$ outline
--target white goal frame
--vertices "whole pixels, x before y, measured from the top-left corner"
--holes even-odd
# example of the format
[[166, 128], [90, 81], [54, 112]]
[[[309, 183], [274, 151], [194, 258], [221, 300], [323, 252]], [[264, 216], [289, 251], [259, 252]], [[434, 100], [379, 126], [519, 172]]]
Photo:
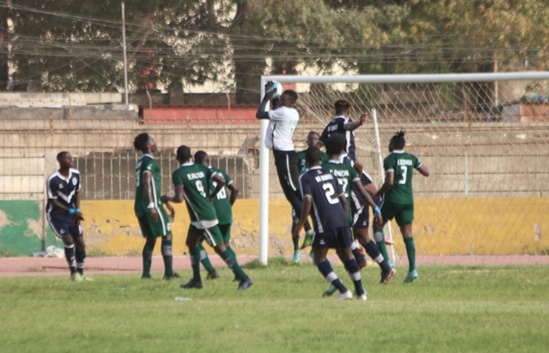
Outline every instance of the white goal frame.
[[[395, 75], [368, 75], [346, 76], [294, 76], [280, 75], [262, 76], [260, 81], [261, 97], [263, 99], [265, 83], [269, 81], [276, 81], [282, 83], [311, 83], [315, 84], [346, 83], [374, 83], [378, 84], [387, 83], [421, 83], [468, 82], [473, 81], [477, 82], [498, 81], [537, 80], [549, 80], [549, 72], [511, 72], [509, 73], [481, 73], [459, 74], [417, 74]], [[260, 122], [260, 160], [259, 219], [259, 236], [260, 240], [259, 255], [259, 263], [266, 266], [268, 262], [269, 223], [268, 225], [269, 203], [269, 151], [265, 146], [265, 136], [269, 121], [263, 118]]]

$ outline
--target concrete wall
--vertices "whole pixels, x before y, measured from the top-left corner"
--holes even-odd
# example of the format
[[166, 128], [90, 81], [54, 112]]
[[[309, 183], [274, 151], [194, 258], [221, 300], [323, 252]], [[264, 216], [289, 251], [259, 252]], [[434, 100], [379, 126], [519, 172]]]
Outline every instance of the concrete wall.
[[[431, 255], [498, 255], [521, 254], [549, 254], [549, 238], [546, 234], [549, 227], [547, 212], [549, 208], [549, 199], [532, 198], [526, 199], [417, 199], [415, 207], [414, 235], [418, 254]], [[107, 201], [82, 201], [81, 208], [85, 217], [83, 224], [89, 254], [112, 256], [140, 254], [144, 243], [133, 210], [133, 200], [111, 200]], [[56, 243], [49, 228], [42, 229], [40, 205], [33, 201], [1, 201], [0, 206], [0, 255], [29, 255], [42, 249], [42, 244], [62, 247], [61, 243]], [[239, 200], [235, 203], [231, 242], [237, 253], [255, 255], [259, 254], [259, 201], [255, 199]], [[290, 235], [290, 208], [286, 200], [276, 199], [269, 202], [269, 256], [291, 255], [292, 245]], [[176, 217], [172, 225], [174, 237], [174, 252], [178, 254], [187, 253], [184, 242], [189, 223], [187, 212], [184, 205], [176, 205]], [[392, 223], [396, 254], [406, 254], [397, 225]], [[523, 215], [519, 222], [515, 216], [517, 210], [523, 209], [526, 205], [531, 205], [531, 211]]]

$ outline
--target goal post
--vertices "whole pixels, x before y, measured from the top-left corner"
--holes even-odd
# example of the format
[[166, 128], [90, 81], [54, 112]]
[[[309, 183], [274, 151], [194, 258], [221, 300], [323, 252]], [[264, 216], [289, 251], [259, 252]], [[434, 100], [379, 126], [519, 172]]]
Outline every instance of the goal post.
[[[549, 240], [541, 236], [542, 229], [549, 227], [548, 221], [542, 213], [549, 213], [549, 177], [546, 164], [549, 159], [549, 72], [512, 72], [505, 73], [376, 75], [340, 76], [262, 76], [260, 84], [263, 97], [265, 83], [272, 80], [294, 87], [300, 96], [297, 106], [301, 119], [294, 134], [294, 141], [304, 148], [305, 135], [312, 129], [320, 132], [333, 117], [332, 103], [339, 98], [349, 99], [354, 105], [350, 118], [357, 119], [360, 113], [367, 111], [376, 116], [379, 129], [374, 128], [372, 123], [358, 128], [355, 132], [358, 157], [376, 182], [382, 179], [382, 158], [389, 152], [382, 149], [397, 130], [406, 130], [407, 151], [418, 156], [431, 170], [431, 178], [414, 177], [415, 216], [413, 229], [419, 256], [431, 256], [436, 264], [438, 256], [453, 256], [547, 254], [549, 250]], [[261, 121], [260, 142], [260, 208], [259, 233], [260, 243], [259, 260], [261, 264], [267, 265], [269, 253], [269, 198], [282, 196], [278, 190], [269, 190], [269, 178], [276, 177], [269, 169], [269, 152], [263, 144], [268, 121]], [[405, 253], [401, 244], [395, 243], [396, 258]], [[379, 135], [376, 148], [376, 130]]]

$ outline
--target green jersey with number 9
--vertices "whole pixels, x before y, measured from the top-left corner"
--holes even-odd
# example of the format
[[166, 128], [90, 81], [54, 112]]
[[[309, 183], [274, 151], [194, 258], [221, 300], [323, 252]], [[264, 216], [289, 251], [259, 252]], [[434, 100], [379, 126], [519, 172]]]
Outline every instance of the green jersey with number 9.
[[185, 163], [172, 173], [172, 180], [174, 187], [183, 186], [184, 197], [186, 201], [187, 207], [192, 224], [199, 229], [210, 228], [218, 223], [215, 209], [209, 198], [210, 192], [210, 182], [215, 173], [207, 167], [201, 164]]
[[402, 151], [393, 151], [389, 156], [384, 159], [384, 166], [385, 172], [394, 172], [394, 180], [392, 188], [385, 194], [385, 201], [389, 201], [396, 204], [413, 204], [412, 180], [414, 169], [420, 167], [421, 163], [416, 156]]

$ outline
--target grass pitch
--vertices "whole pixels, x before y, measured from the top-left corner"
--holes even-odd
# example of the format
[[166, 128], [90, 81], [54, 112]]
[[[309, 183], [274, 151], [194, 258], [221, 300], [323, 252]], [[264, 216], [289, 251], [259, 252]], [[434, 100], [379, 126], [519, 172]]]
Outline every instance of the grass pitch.
[[[309, 264], [295, 266], [279, 259], [271, 260], [268, 267], [245, 265], [255, 284], [248, 291], [238, 291], [231, 272], [223, 268], [218, 270], [222, 278], [212, 281], [205, 281], [203, 290], [182, 290], [178, 285], [190, 279], [190, 271], [183, 272], [181, 281], [162, 281], [159, 273], [150, 281], [139, 280], [139, 275], [95, 275], [94, 282], [72, 283], [67, 276], [0, 278], [0, 352], [301, 352], [544, 352], [549, 346], [549, 277], [547, 267], [424, 267], [419, 269], [420, 278], [412, 284], [401, 283], [407, 269], [401, 268], [388, 285], [378, 285], [379, 270], [373, 267], [364, 269], [362, 273], [368, 293], [368, 301], [337, 302], [334, 298], [320, 297], [327, 286], [317, 269]], [[343, 268], [336, 265], [336, 271], [348, 287], [353, 287]], [[175, 301], [178, 296], [190, 297], [191, 301]]]

